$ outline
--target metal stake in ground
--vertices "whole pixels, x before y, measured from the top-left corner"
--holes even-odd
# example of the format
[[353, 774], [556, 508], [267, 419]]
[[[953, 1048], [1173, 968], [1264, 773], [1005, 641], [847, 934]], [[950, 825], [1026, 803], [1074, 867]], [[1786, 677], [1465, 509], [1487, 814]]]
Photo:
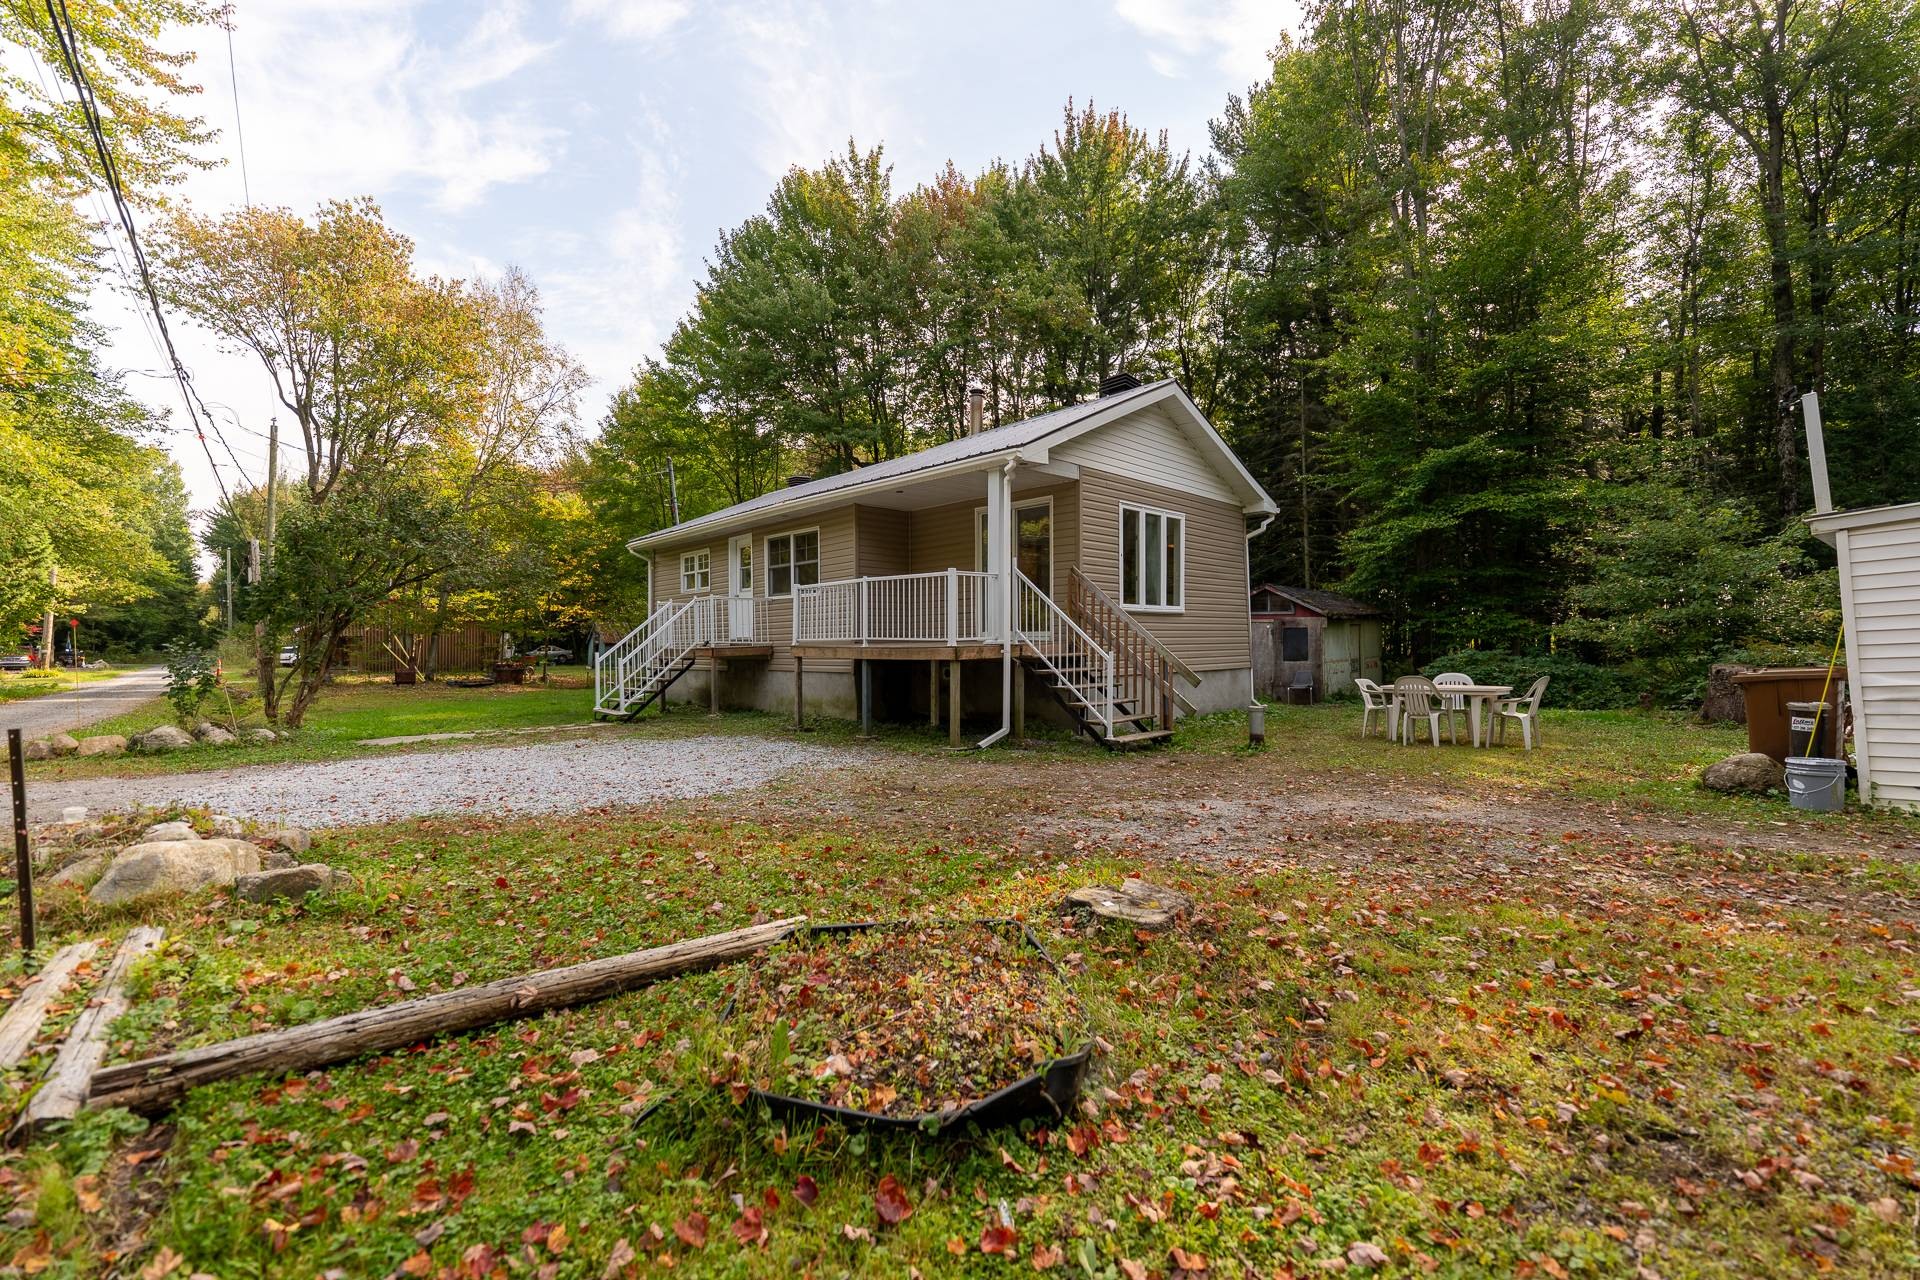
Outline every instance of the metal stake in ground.
[[36, 941], [24, 773], [24, 747], [21, 729], [11, 728], [8, 733], [16, 870], [16, 896], [20, 913], [20, 937], [23, 950], [30, 954], [35, 949]]

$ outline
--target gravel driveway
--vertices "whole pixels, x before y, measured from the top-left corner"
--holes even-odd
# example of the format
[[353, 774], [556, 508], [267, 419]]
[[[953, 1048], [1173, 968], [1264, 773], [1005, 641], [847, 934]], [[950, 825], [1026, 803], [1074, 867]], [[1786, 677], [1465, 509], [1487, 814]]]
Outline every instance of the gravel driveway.
[[64, 806], [83, 805], [97, 811], [186, 803], [245, 818], [314, 827], [345, 826], [433, 814], [484, 813], [528, 815], [579, 811], [609, 805], [638, 805], [751, 789], [802, 768], [815, 771], [857, 761], [861, 755], [848, 750], [730, 736], [706, 736], [676, 739], [568, 739], [534, 744], [437, 752], [420, 752], [315, 764], [251, 767], [143, 778], [104, 778], [45, 783], [30, 787], [30, 813], [35, 821], [56, 818]]
[[163, 696], [166, 688], [166, 669], [155, 667], [137, 670], [121, 676], [85, 684], [66, 692], [0, 703], [0, 738], [8, 728], [19, 728], [28, 739], [76, 729], [122, 714], [142, 703]]

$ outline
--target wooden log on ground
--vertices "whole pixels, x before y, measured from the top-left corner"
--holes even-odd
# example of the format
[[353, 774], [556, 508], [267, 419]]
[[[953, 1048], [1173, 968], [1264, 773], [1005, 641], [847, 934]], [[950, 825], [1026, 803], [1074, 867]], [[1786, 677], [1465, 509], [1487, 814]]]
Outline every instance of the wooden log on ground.
[[46, 967], [32, 979], [0, 1020], [0, 1069], [8, 1069], [18, 1064], [30, 1050], [46, 1017], [48, 1008], [64, 989], [74, 970], [94, 955], [98, 948], [98, 941], [89, 939], [67, 945], [56, 952]]
[[560, 968], [495, 981], [107, 1068], [94, 1078], [89, 1108], [123, 1107], [144, 1113], [164, 1110], [196, 1085], [256, 1073], [288, 1074], [315, 1069], [371, 1053], [399, 1049], [434, 1038], [616, 995], [661, 978], [708, 969], [747, 957], [790, 936], [806, 923], [805, 915]]
[[11, 1136], [16, 1140], [53, 1123], [72, 1119], [87, 1101], [94, 1077], [108, 1050], [107, 1035], [111, 1026], [127, 1009], [126, 978], [134, 962], [158, 946], [165, 932], [157, 926], [141, 926], [131, 931], [118, 950], [103, 979], [97, 996], [74, 1022], [47, 1075], [16, 1122]]

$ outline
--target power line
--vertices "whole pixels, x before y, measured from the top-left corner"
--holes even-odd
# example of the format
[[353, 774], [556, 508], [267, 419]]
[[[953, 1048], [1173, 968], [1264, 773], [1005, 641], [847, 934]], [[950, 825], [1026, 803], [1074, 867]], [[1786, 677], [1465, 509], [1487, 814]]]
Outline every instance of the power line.
[[[170, 365], [190, 420], [207, 456], [224, 503], [231, 506], [231, 497], [215, 463], [200, 420], [204, 413], [225, 447], [219, 428], [202, 406], [196, 414], [197, 396], [192, 387], [191, 379], [174, 345], [151, 274], [102, 124], [96, 97], [80, 57], [78, 35], [74, 32], [65, 0], [43, 0], [69, 76], [72, 80], [87, 128], [103, 170], [109, 194], [128, 241]], [[234, 458], [235, 469], [245, 478], [245, 472]]]
[[225, 31], [229, 65], [230, 86], [235, 116], [235, 132], [238, 156], [243, 184], [243, 197], [247, 206], [251, 208], [250, 186], [245, 151], [233, 45], [233, 6], [229, 3], [220, 10], [216, 17]]

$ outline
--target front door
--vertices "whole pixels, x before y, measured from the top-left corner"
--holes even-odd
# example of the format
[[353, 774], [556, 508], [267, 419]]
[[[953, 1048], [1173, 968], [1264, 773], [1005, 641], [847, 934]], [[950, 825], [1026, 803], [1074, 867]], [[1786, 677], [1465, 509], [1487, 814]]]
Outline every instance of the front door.
[[[1053, 592], [1051, 548], [1052, 538], [1052, 503], [1050, 499], [1014, 506], [1014, 567], [1042, 592], [1051, 597]], [[1019, 623], [1022, 633], [1030, 636], [1044, 634], [1049, 624], [1046, 608], [1037, 601], [1026, 600]], [[983, 571], [987, 569], [987, 515], [982, 508], [977, 517], [977, 567]]]
[[738, 643], [754, 641], [753, 626], [754, 615], [753, 544], [752, 536], [739, 536], [731, 539], [729, 545], [729, 567], [728, 640]]

